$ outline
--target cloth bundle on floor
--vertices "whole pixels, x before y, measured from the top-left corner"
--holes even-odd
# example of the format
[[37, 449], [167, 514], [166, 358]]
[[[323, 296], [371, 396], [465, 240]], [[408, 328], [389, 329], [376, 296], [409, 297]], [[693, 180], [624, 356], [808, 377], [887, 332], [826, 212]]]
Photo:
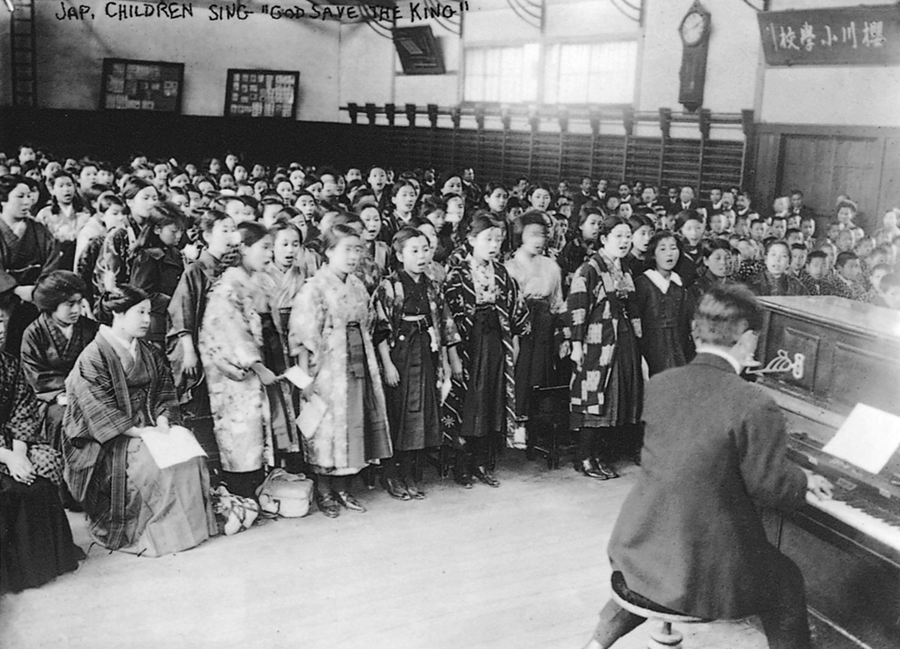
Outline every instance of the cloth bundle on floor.
[[261, 508], [264, 512], [285, 517], [304, 517], [309, 511], [313, 496], [313, 481], [307, 478], [302, 474], [293, 474], [281, 469], [274, 469], [256, 491], [257, 497]]

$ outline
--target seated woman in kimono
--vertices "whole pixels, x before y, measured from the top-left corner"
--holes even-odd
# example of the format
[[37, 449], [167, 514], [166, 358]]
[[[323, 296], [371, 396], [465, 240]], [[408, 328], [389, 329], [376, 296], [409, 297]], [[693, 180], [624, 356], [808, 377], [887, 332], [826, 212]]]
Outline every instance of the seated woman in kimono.
[[[0, 595], [42, 585], [60, 575], [76, 569], [80, 551], [73, 543], [70, 528], [54, 485], [48, 477], [47, 469], [59, 476], [61, 469], [57, 453], [55, 466], [41, 462], [29, 452], [31, 447], [42, 441], [37, 402], [25, 379], [18, 360], [0, 351]], [[8, 303], [0, 302], [0, 344], [4, 341], [9, 312]]]
[[198, 545], [217, 532], [209, 499], [209, 477], [204, 459], [196, 457], [161, 470], [141, 438], [150, 430], [168, 431], [169, 425], [180, 422], [180, 412], [170, 372], [161, 353], [143, 339], [150, 325], [150, 301], [146, 293], [126, 284], [103, 296], [103, 305], [113, 317], [111, 326], [102, 326], [93, 342], [84, 349], [66, 383], [68, 404], [63, 425], [67, 484], [88, 515], [92, 538], [109, 549], [156, 556], [178, 552]]

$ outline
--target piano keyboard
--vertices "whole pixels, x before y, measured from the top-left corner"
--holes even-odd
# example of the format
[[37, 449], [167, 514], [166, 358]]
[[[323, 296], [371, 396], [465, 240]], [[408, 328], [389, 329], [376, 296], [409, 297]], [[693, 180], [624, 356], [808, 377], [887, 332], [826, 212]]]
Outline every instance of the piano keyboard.
[[840, 499], [844, 494], [837, 492], [834, 500], [820, 500], [808, 492], [806, 498], [809, 505], [858, 530], [900, 553], [900, 521], [895, 514], [879, 508], [875, 508], [855, 501], [848, 495], [849, 503]]

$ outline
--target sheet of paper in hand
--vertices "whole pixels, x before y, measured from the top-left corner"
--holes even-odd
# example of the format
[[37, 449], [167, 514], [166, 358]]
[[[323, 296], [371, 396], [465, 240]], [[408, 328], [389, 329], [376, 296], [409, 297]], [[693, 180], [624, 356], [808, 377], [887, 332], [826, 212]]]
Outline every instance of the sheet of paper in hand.
[[299, 429], [306, 439], [312, 439], [327, 411], [327, 404], [320, 396], [314, 393], [310, 398], [302, 401], [299, 414], [297, 418], [297, 424]]
[[181, 426], [171, 426], [167, 432], [161, 432], [156, 429], [148, 429], [140, 436], [159, 468], [164, 469], [190, 460], [197, 457], [206, 457], [206, 454], [195, 438], [191, 431]]

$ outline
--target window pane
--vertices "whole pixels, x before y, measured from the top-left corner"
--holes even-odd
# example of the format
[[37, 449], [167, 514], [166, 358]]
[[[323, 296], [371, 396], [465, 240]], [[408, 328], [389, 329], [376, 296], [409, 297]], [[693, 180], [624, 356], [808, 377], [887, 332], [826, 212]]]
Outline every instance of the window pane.
[[632, 103], [635, 78], [637, 41], [623, 41], [606, 43], [561, 45], [550, 50], [558, 49], [558, 73], [554, 75], [548, 61], [545, 93], [547, 102], [562, 103]]

